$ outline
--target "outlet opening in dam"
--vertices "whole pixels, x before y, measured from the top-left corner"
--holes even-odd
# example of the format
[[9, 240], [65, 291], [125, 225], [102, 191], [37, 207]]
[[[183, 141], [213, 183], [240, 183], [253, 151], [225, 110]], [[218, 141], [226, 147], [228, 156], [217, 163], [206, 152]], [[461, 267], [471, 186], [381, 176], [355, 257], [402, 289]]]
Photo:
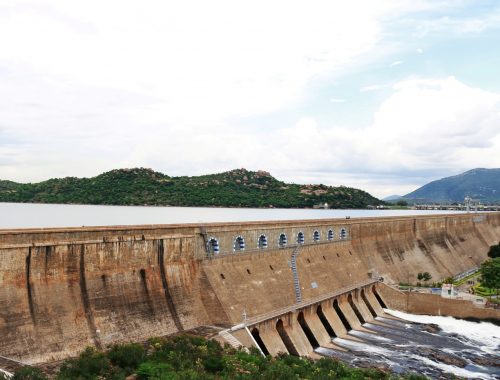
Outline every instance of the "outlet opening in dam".
[[349, 305], [350, 305], [359, 321], [363, 324], [365, 323], [365, 321], [363, 317], [357, 307], [353, 301], [353, 299], [352, 294], [349, 294], [348, 297], [348, 301]]
[[340, 310], [339, 304], [337, 299], [335, 299], [332, 306], [340, 319], [345, 329], [348, 331], [352, 330], [351, 326], [341, 309]]
[[262, 352], [263, 354], [267, 356], [270, 355], [270, 354], [260, 335], [258, 328], [254, 328], [251, 330], [251, 334], [255, 340], [255, 341]]
[[376, 318], [377, 316], [376, 312], [375, 311], [370, 303], [367, 298], [365, 294], [365, 290], [363, 289], [362, 288], [360, 293], [362, 299], [365, 304], [370, 312], [373, 318]]
[[387, 308], [387, 306], [383, 300], [378, 293], [374, 285], [372, 288], [372, 292], [373, 292], [377, 300], [382, 308]]
[[288, 335], [287, 331], [286, 331], [282, 320], [280, 319], [279, 319], [276, 324], [276, 329], [280, 337], [286, 348], [290, 354], [296, 356], [300, 356], [292, 341]]
[[331, 338], [335, 337], [337, 336], [334, 331], [323, 312], [323, 310], [322, 305], [318, 305], [316, 312], [325, 329], [328, 333]]
[[304, 313], [300, 312], [298, 315], [297, 320], [299, 324], [304, 332], [309, 342], [313, 348], [314, 349], [320, 346], [317, 340], [308, 325], [304, 317]]

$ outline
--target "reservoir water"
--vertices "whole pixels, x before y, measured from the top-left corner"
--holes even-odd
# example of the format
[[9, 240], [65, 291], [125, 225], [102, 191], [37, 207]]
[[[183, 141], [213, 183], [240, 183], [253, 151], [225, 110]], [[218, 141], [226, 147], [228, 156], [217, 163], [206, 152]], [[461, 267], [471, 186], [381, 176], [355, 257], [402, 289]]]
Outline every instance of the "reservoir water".
[[173, 207], [131, 206], [66, 205], [52, 204], [0, 203], [0, 228], [37, 228], [126, 225], [168, 224], [191, 223], [230, 222], [263, 221], [343, 218], [347, 216], [351, 218], [442, 214], [461, 213], [456, 211], [426, 210], [369, 210], [335, 209], [322, 210], [312, 209], [266, 209], [232, 208]]

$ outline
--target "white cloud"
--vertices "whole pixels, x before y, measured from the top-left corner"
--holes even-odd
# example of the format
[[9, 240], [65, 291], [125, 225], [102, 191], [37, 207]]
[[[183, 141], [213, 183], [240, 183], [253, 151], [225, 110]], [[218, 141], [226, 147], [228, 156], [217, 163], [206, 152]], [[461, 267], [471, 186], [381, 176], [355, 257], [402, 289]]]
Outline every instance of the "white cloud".
[[[500, 165], [500, 158], [495, 155], [490, 156], [487, 152], [493, 153], [494, 140], [500, 133], [500, 95], [465, 85], [452, 77], [444, 79], [411, 79], [397, 83], [394, 87], [395, 92], [383, 102], [375, 116], [375, 121], [369, 132], [378, 135], [382, 144], [394, 151], [394, 157], [405, 167], [413, 169], [458, 166], [468, 166], [481, 163], [488, 165]], [[392, 160], [387, 155], [385, 161]], [[477, 156], [479, 150], [484, 152]]]
[[[354, 185], [382, 193], [381, 186], [387, 186], [388, 193], [402, 193], [377, 173], [500, 165], [494, 151], [499, 148], [498, 123], [498, 95], [469, 87], [452, 78], [438, 79], [412, 79], [394, 84], [377, 84], [360, 87], [360, 93], [393, 87], [393, 93], [382, 102], [372, 125], [360, 130], [320, 124], [313, 115], [305, 115], [294, 123], [281, 122], [267, 129], [259, 124], [258, 116], [296, 108], [314, 86], [337, 78], [375, 59], [385, 63], [399, 49], [386, 41], [385, 25], [412, 12], [431, 9], [436, 2], [416, 1], [344, 2], [318, 1], [311, 3], [288, 1], [267, 2], [203, 1], [170, 2], [154, 1], [145, 4], [128, 1], [87, 2], [34, 1], [12, 2], [0, 0], [0, 178], [26, 181], [66, 175], [94, 175], [105, 170], [126, 166], [149, 166], [173, 175], [215, 172], [236, 167], [261, 168], [288, 180]], [[332, 103], [345, 102], [344, 98], [330, 98]], [[343, 108], [356, 102], [350, 98]], [[391, 67], [404, 63], [396, 60]]]
[[405, 62], [401, 60], [399, 60], [392, 62], [390, 65], [390, 67], [392, 67], [400, 65]]
[[430, 34], [438, 33], [442, 33], [445, 31], [460, 35], [462, 34], [479, 33], [489, 29], [498, 28], [500, 21], [500, 10], [495, 10], [479, 17], [457, 17], [443, 16], [436, 18], [422, 21], [416, 28], [415, 36], [420, 37], [424, 37]]
[[[270, 2], [259, 1], [246, 4], [232, 1], [218, 1], [207, 3], [202, 1], [170, 2], [155, 1], [139, 7], [133, 2], [119, 1], [72, 4], [47, 0], [43, 6], [36, 2], [28, 2], [23, 5], [3, 4], [0, 20], [0, 63], [24, 72], [46, 77], [56, 83], [71, 87], [94, 88], [95, 93], [106, 88], [159, 99], [152, 109], [137, 109], [157, 121], [201, 123], [221, 120], [235, 115], [271, 112], [299, 100], [304, 88], [310, 80], [351, 65], [355, 59], [373, 49], [380, 39], [381, 19], [395, 8], [388, 1], [376, 6], [363, 6], [364, 12], [360, 13], [358, 2], [340, 5], [327, 1], [317, 1], [314, 6], [300, 2]], [[45, 88], [39, 87], [39, 95], [44, 96]]]
[[[434, 178], [453, 174], [476, 167], [500, 167], [500, 127], [500, 94], [470, 87], [452, 77], [438, 79], [412, 78], [394, 84], [392, 94], [383, 101], [375, 114], [373, 124], [366, 128], [356, 130], [319, 125], [314, 118], [304, 118], [292, 127], [284, 129], [271, 140], [280, 142], [281, 148], [276, 147], [270, 156], [271, 168], [289, 180], [314, 182], [319, 180], [332, 185], [346, 184], [370, 190], [381, 196], [389, 195], [393, 193], [404, 194]], [[282, 155], [282, 160], [274, 160], [273, 156]]]
[[[169, 161], [164, 151], [173, 150], [172, 141], [176, 141], [175, 150], [182, 149], [187, 160], [200, 155], [201, 140], [226, 141], [228, 136], [252, 135], [233, 120], [265, 114], [292, 107], [304, 97], [306, 89], [313, 82], [333, 77], [360, 64], [376, 54], [383, 55], [385, 46], [381, 46], [383, 22], [423, 8], [422, 2], [405, 1], [399, 2], [385, 1], [369, 4], [361, 0], [345, 3], [322, 0], [311, 3], [288, 1], [243, 3], [226, 0], [210, 2], [199, 1], [173, 2], [154, 1], [139, 5], [131, 1], [68, 3], [55, 0], [10, 2], [0, 1], [0, 134], [17, 143], [17, 164], [1, 159], [0, 176], [20, 180], [37, 180], [58, 175], [82, 174], [91, 175], [124, 162], [148, 165], [148, 157], [157, 157], [159, 168], [168, 171], [185, 169], [188, 174], [194, 165]], [[157, 152], [152, 152], [151, 139], [165, 143]], [[226, 148], [219, 146], [218, 158]]]
[[421, 48], [417, 48], [416, 51], [418, 54], [423, 54], [423, 49]]
[[381, 84], [379, 85], [368, 85], [361, 87], [359, 91], [362, 93], [365, 92], [377, 91], [378, 90], [391, 87], [393, 85], [391, 84]]

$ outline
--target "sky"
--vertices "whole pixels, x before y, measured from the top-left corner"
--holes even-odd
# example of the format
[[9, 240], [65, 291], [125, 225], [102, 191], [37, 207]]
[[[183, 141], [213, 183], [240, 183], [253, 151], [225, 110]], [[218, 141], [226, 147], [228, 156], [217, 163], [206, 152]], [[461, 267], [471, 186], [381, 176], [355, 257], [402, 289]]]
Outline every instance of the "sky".
[[381, 198], [393, 194], [405, 194], [430, 181], [478, 167], [500, 168], [500, 1], [463, 0], [339, 1], [212, 0], [208, 1], [104, 1], [0, 0], [0, 178], [29, 183], [64, 176], [90, 177], [115, 168], [148, 167], [172, 176], [216, 173], [237, 168], [269, 171], [274, 177], [287, 182], [353, 186]]

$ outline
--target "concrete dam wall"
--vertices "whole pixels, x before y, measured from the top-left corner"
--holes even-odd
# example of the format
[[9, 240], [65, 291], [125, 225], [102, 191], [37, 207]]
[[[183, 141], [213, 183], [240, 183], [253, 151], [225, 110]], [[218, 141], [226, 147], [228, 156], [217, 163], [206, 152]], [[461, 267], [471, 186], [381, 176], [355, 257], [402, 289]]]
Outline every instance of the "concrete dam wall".
[[[118, 342], [144, 340], [152, 336], [162, 336], [203, 326], [230, 327], [241, 323], [245, 317], [254, 327], [253, 338], [267, 340], [266, 349], [271, 353], [293, 349], [299, 354], [311, 354], [311, 344], [303, 332], [309, 329], [316, 338], [325, 342], [327, 337], [321, 327], [326, 319], [337, 335], [346, 329], [343, 319], [353, 326], [381, 311], [373, 281], [381, 275], [386, 282], [415, 281], [417, 272], [427, 271], [437, 280], [460, 273], [478, 265], [485, 259], [489, 246], [500, 240], [500, 213], [407, 217], [237, 223], [197, 225], [135, 226], [0, 231], [0, 355], [29, 363], [47, 362], [75, 355], [88, 345], [103, 347]], [[248, 335], [235, 333], [244, 344], [255, 344]]]

